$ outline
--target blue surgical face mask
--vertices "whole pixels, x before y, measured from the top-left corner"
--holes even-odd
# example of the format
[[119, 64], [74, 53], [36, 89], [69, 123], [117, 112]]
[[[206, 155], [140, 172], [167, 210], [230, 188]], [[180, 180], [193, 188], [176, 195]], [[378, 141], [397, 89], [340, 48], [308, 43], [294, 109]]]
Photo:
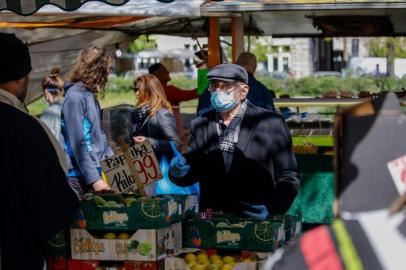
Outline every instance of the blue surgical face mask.
[[226, 112], [231, 110], [237, 106], [238, 104], [235, 99], [232, 93], [230, 93], [217, 91], [211, 93], [211, 103], [215, 110], [219, 112]]

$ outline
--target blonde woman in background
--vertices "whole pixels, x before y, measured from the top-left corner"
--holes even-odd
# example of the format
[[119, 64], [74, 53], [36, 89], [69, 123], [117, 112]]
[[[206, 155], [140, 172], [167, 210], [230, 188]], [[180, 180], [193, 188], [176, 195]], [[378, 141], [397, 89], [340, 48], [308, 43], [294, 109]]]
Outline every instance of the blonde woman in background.
[[160, 161], [160, 167], [164, 177], [159, 181], [146, 187], [146, 190], [149, 195], [164, 194], [184, 194], [197, 193], [198, 186], [191, 188], [182, 188], [174, 184], [169, 180], [168, 173], [169, 161], [173, 156], [173, 152], [170, 145], [170, 141], [175, 142], [179, 147], [179, 141], [177, 133], [176, 122], [171, 106], [167, 99], [160, 81], [154, 75], [146, 74], [137, 78], [134, 82], [134, 88], [137, 99], [136, 108], [132, 116], [133, 125], [131, 135], [131, 141], [141, 141], [146, 137], [151, 143], [158, 160]]
[[173, 141], [178, 144], [178, 139], [176, 127], [176, 121], [171, 106], [166, 97], [162, 85], [154, 75], [146, 74], [139, 77], [134, 81], [135, 93], [137, 100], [136, 109], [132, 116], [132, 124], [131, 138], [138, 136], [143, 136], [148, 138], [152, 145], [159, 161], [164, 154], [167, 158], [172, 156], [172, 152], [169, 141]]

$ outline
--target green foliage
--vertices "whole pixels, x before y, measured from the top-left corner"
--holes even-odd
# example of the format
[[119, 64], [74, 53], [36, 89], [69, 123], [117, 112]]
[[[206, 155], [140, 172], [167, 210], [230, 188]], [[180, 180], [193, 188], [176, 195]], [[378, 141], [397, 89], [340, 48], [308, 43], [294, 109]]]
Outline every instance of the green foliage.
[[376, 93], [382, 91], [399, 91], [403, 88], [406, 88], [406, 78], [401, 79], [391, 78], [375, 78], [371, 77], [349, 78], [345, 79], [334, 77], [307, 77], [296, 79], [277, 80], [266, 76], [257, 76], [257, 79], [263, 83], [269, 89], [273, 90], [278, 97], [281, 94], [288, 94], [291, 96], [303, 96], [320, 97], [327, 91], [349, 91], [355, 94], [361, 91], [368, 91]]
[[391, 37], [387, 37], [385, 38], [376, 38], [370, 39], [369, 43], [368, 41], [369, 55], [372, 57], [387, 57], [388, 55], [388, 44], [393, 44], [396, 58], [405, 58], [406, 56], [406, 38], [402, 37], [397, 37], [395, 38]]
[[333, 137], [331, 136], [306, 136], [308, 137], [300, 136], [296, 136], [292, 138], [292, 141], [293, 145], [302, 145], [306, 143], [309, 143], [318, 146], [325, 146], [329, 147], [333, 146]]
[[130, 44], [128, 48], [129, 51], [134, 53], [142, 51], [146, 49], [157, 48], [157, 44], [156, 39], [152, 37], [148, 37], [147, 35], [140, 35], [138, 38], [131, 43]]
[[122, 77], [116, 77], [118, 78], [110, 79], [107, 83], [105, 88], [105, 92], [124, 92], [132, 90], [133, 86], [134, 88], [133, 80], [131, 79], [125, 79]]
[[[263, 83], [267, 88], [275, 91], [276, 95], [287, 94], [291, 96], [301, 96], [320, 97], [324, 92], [334, 90], [338, 92], [342, 90], [350, 91], [356, 94], [361, 91], [368, 91], [376, 93], [382, 91], [399, 91], [403, 88], [406, 88], [406, 78], [399, 79], [393, 78], [376, 78], [370, 77], [350, 78], [344, 79], [333, 77], [306, 77], [298, 79], [289, 78], [284, 80], [273, 79], [268, 76], [257, 76], [257, 79]], [[121, 104], [130, 104], [134, 105], [136, 101], [135, 96], [132, 89], [134, 80], [117, 77], [108, 81], [106, 87], [104, 96], [99, 98], [102, 108], [109, 107]], [[172, 78], [171, 83], [184, 90], [196, 88], [197, 82], [195, 79], [188, 78], [184, 76], [177, 76]], [[31, 115], [40, 115], [47, 105], [43, 99], [39, 99], [28, 106]], [[182, 102], [182, 111], [193, 113], [197, 104], [197, 99], [192, 101]]]
[[28, 110], [30, 114], [30, 115], [37, 116], [41, 115], [42, 113], [48, 106], [47, 102], [42, 98], [41, 98], [39, 99], [38, 99], [32, 103], [28, 105]]
[[[267, 54], [268, 54], [272, 53], [272, 47], [268, 45], [272, 43], [266, 39], [268, 38], [263, 37], [261, 38], [255, 37], [251, 37], [250, 40], [250, 52], [251, 52], [256, 55], [258, 63], [259, 62], [266, 62], [267, 60]], [[244, 43], [247, 44], [248, 40]]]
[[188, 78], [182, 75], [180, 76], [172, 76], [171, 79], [170, 84], [171, 84], [181, 89], [188, 90], [197, 88], [197, 81], [196, 79]]

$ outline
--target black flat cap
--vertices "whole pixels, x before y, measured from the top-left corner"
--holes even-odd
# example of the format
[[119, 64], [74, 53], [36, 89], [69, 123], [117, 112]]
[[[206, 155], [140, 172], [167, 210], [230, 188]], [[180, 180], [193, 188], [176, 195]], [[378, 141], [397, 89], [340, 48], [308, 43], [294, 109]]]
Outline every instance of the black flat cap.
[[247, 72], [242, 66], [234, 64], [230, 64], [226, 63], [228, 64], [221, 64], [214, 67], [208, 72], [207, 76], [209, 81], [214, 80], [218, 80], [228, 82], [234, 82], [238, 81], [243, 83], [248, 84], [248, 74]]
[[4, 33], [0, 33], [0, 83], [12, 81], [17, 80], [22, 78], [26, 75], [31, 72], [31, 61], [29, 51], [27, 46], [19, 39], [13, 34]]

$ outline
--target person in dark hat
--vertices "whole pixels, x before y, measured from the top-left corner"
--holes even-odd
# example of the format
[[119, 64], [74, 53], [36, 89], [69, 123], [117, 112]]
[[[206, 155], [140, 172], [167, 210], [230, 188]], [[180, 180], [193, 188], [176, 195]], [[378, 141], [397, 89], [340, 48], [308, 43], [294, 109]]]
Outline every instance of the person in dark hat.
[[[261, 107], [270, 111], [274, 112], [276, 111], [274, 106], [273, 99], [275, 95], [274, 91], [267, 89], [267, 87], [257, 80], [254, 75], [257, 67], [257, 59], [255, 55], [249, 52], [244, 52], [239, 55], [236, 63], [241, 66], [247, 71], [248, 75], [248, 83], [250, 90], [248, 93], [247, 98], [253, 105]], [[210, 101], [210, 92], [205, 90], [199, 98], [197, 110], [197, 115], [200, 115], [212, 108]]]
[[12, 34], [0, 33], [0, 121], [2, 125], [0, 132], [0, 183], [3, 192], [0, 198], [1, 210], [3, 217], [0, 223], [1, 247], [1, 269], [44, 269], [44, 248], [49, 238], [70, 225], [79, 204], [78, 197], [69, 185], [66, 178], [67, 166], [62, 149], [47, 127], [39, 120], [29, 115], [23, 102], [27, 94], [31, 69], [31, 63], [28, 47]]
[[200, 203], [202, 211], [206, 209], [263, 219], [269, 214], [284, 214], [289, 208], [298, 192], [300, 179], [295, 158], [292, 152], [292, 143], [289, 129], [281, 116], [273, 112], [255, 106], [246, 99], [249, 91], [247, 71], [243, 67], [233, 64], [221, 64], [211, 69], [208, 74], [209, 85], [208, 90], [211, 94], [210, 101], [213, 109], [194, 119], [191, 124], [191, 132], [189, 140], [189, 146], [183, 156], [179, 155], [173, 158], [170, 163], [170, 178], [176, 185], [185, 186], [200, 182], [201, 199]]

